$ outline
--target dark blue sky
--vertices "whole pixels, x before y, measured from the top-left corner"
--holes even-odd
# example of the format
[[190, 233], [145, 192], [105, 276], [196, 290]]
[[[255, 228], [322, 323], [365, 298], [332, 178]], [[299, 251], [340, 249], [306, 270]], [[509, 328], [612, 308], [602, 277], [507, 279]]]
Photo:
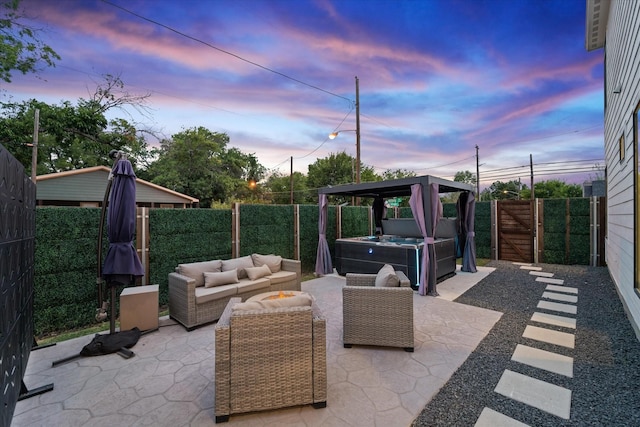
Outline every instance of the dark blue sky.
[[[22, 4], [37, 27], [44, 28], [43, 38], [63, 57], [57, 66], [36, 76], [17, 76], [6, 90], [16, 99], [34, 98], [53, 103], [87, 97], [104, 74], [120, 75], [130, 93], [150, 93], [150, 116], [144, 117], [131, 110], [131, 118], [168, 136], [197, 125], [230, 135], [230, 145], [257, 156], [262, 165], [288, 174], [290, 156], [294, 156], [294, 169], [304, 172], [319, 157], [343, 151], [355, 157], [355, 139], [353, 131], [327, 141], [327, 134], [336, 129], [355, 129], [355, 76], [359, 77], [362, 162], [380, 173], [387, 169], [403, 169], [450, 178], [459, 170], [476, 170], [475, 145], [480, 146], [481, 184], [520, 178], [528, 183], [528, 171], [501, 173], [498, 169], [528, 165], [531, 153], [535, 164], [552, 163], [564, 171], [575, 172], [582, 164], [561, 162], [583, 160], [586, 172], [560, 175], [567, 182], [579, 182], [598, 173], [594, 166], [603, 164], [603, 51], [587, 52], [584, 46], [585, 0], [296, 0], [222, 0], [177, 2], [160, 0], [56, 1], [22, 0]], [[553, 167], [540, 165], [540, 180], [556, 177], [542, 172]]]

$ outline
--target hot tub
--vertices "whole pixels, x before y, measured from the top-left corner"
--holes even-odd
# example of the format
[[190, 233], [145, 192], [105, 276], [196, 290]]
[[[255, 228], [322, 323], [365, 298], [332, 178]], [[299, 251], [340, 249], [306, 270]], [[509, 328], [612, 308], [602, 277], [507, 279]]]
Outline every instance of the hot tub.
[[[419, 281], [421, 256], [424, 248], [424, 242], [422, 238], [408, 237], [393, 235], [383, 235], [379, 236], [369, 236], [339, 239], [335, 240], [335, 266], [339, 274], [343, 275], [347, 273], [363, 273], [376, 274], [384, 264], [390, 264], [397, 270], [403, 271], [409, 279], [413, 288], [417, 289]], [[437, 263], [436, 277], [440, 279], [455, 273], [456, 267], [456, 258], [455, 239], [450, 238], [446, 239], [436, 239], [435, 244]]]

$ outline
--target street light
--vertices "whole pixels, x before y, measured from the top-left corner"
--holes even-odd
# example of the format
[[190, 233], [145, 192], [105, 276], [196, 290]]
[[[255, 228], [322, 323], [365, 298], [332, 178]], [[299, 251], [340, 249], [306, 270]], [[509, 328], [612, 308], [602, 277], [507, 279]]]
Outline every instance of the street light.
[[359, 101], [359, 81], [357, 76], [355, 77], [356, 89], [356, 100], [355, 104], [356, 110], [356, 129], [352, 130], [339, 130], [332, 133], [329, 136], [330, 139], [335, 139], [340, 132], [352, 131], [356, 133], [356, 183], [360, 183], [360, 124]]
[[508, 194], [512, 194], [515, 195], [518, 200], [520, 199], [520, 193], [509, 190], [503, 190], [502, 193], [506, 195]]

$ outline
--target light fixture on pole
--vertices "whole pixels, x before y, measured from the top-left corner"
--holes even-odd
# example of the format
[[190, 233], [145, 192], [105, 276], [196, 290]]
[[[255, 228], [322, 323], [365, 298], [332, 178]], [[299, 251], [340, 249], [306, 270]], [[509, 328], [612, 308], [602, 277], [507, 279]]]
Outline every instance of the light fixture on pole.
[[356, 89], [356, 99], [355, 103], [356, 113], [356, 129], [352, 130], [340, 130], [332, 132], [329, 136], [330, 139], [335, 139], [339, 133], [344, 132], [356, 132], [356, 183], [360, 183], [360, 123], [359, 100], [359, 81], [357, 76], [355, 77]]

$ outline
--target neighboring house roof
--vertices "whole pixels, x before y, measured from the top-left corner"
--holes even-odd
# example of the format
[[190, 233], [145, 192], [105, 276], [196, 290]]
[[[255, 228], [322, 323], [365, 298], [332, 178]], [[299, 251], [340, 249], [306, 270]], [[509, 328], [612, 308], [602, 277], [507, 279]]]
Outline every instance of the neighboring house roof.
[[[109, 175], [111, 169], [105, 166], [96, 166], [87, 168], [36, 176], [37, 190], [36, 200], [49, 200], [87, 202], [103, 202]], [[140, 203], [172, 203], [191, 204], [198, 203], [199, 199], [177, 192], [141, 179], [136, 178], [136, 201]]]
[[610, 5], [610, 0], [586, 0], [586, 20], [585, 43], [585, 47], [587, 51], [595, 50], [603, 47], [605, 42]]

